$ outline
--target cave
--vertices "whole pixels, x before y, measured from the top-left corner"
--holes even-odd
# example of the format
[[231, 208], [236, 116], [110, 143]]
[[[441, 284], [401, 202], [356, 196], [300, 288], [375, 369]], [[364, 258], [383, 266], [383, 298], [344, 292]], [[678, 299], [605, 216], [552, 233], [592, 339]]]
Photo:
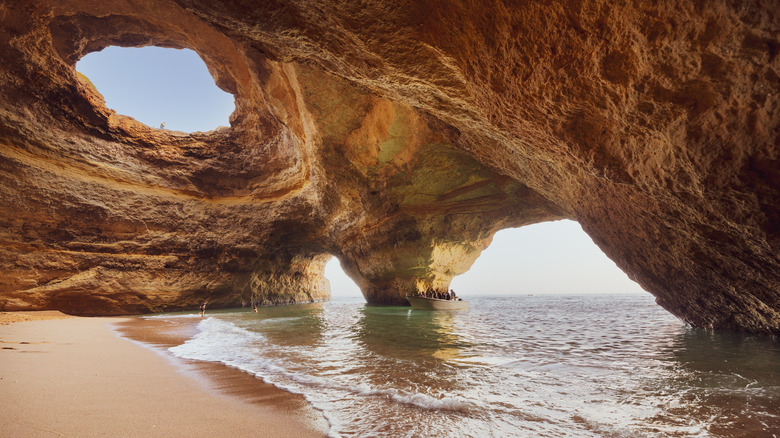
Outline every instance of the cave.
[[[272, 2], [180, 0], [99, 2], [32, 0], [4, 2], [0, 10], [0, 310], [56, 309], [80, 315], [107, 315], [193, 309], [206, 297], [214, 307], [318, 301], [330, 298], [323, 266], [334, 254], [371, 304], [404, 304], [404, 296], [416, 287], [446, 288], [453, 277], [467, 271], [498, 230], [560, 219], [576, 220], [606, 255], [672, 314], [694, 326], [780, 335], [780, 9], [772, 2], [629, 2], [619, 7], [607, 2], [486, 3], [475, 9], [470, 2], [337, 2], [332, 0]], [[236, 97], [229, 127], [190, 133], [156, 129], [108, 109], [100, 94], [78, 77], [74, 64], [82, 57], [110, 46], [192, 49], [204, 60], [218, 87]]]

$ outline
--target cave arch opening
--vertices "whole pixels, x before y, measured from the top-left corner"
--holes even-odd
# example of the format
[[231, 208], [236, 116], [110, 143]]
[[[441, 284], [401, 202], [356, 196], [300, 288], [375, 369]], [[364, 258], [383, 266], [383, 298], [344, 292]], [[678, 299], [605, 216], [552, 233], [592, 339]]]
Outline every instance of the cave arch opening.
[[467, 272], [453, 278], [451, 288], [462, 296], [516, 294], [547, 294], [644, 293], [645, 291], [610, 260], [582, 229], [576, 221], [561, 220], [535, 224], [519, 228], [504, 229], [496, 233], [490, 246], [484, 251]]
[[331, 291], [331, 295], [334, 297], [357, 297], [364, 298], [359, 287], [345, 272], [341, 266], [339, 259], [334, 256], [325, 264], [324, 275], [330, 283]]
[[222, 127], [230, 126], [230, 117], [235, 109], [235, 99], [233, 95], [220, 89], [203, 60], [195, 51], [188, 49], [175, 49], [152, 46], [136, 48], [110, 46], [100, 51], [87, 54], [76, 63], [76, 70], [104, 97], [106, 106], [120, 114], [131, 117], [150, 127], [188, 133], [209, 131]]

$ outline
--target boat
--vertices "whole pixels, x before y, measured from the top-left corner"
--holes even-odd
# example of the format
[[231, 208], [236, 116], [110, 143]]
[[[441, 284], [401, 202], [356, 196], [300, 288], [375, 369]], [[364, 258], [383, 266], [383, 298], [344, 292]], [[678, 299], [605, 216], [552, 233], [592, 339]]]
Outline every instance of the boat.
[[411, 305], [412, 309], [421, 310], [468, 310], [470, 302], [462, 300], [446, 300], [415, 296], [405, 296]]

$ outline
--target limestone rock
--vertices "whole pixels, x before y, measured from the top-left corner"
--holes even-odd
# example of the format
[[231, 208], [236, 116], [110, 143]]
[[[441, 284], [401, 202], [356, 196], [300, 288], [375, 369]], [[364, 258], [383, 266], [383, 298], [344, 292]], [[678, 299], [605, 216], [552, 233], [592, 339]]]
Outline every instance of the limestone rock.
[[[152, 0], [96, 2], [69, 0], [10, 0], [0, 8], [0, 309], [56, 309], [88, 315], [193, 308], [205, 296], [217, 307], [249, 302], [280, 303], [327, 299], [330, 293], [321, 271], [329, 255], [336, 255], [371, 303], [400, 303], [412, 287], [442, 287], [469, 267], [499, 229], [564, 218], [576, 219], [606, 254], [671, 312], [695, 326], [780, 334], [780, 7], [776, 1], [630, 2], [617, 6], [607, 1], [524, 3], [446, 1], [400, 2]], [[153, 129], [107, 109], [99, 94], [74, 72], [78, 58], [109, 45], [183, 47], [199, 52], [220, 87], [236, 95], [236, 110], [227, 129], [188, 135]]]

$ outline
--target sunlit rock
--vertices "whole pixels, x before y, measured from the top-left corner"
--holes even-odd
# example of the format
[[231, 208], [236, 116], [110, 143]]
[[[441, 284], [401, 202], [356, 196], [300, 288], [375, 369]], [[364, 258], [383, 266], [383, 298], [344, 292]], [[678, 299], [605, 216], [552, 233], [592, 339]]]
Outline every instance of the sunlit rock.
[[[780, 11], [773, 2], [693, 4], [638, 2], [617, 7], [608, 2], [504, 5], [496, 1], [475, 9], [469, 2], [233, 2], [194, 0], [84, 3], [80, 1], [7, 1], [0, 8], [0, 308], [55, 308], [84, 315], [191, 308], [204, 296], [219, 307], [256, 300], [273, 303], [327, 299], [328, 289], [320, 274], [326, 257], [335, 254], [372, 303], [397, 303], [418, 284], [444, 288], [453, 276], [466, 270], [498, 229], [562, 218], [576, 219], [605, 253], [670, 311], [695, 326], [780, 333], [780, 63], [778, 59]], [[189, 136], [155, 130], [106, 109], [99, 95], [72, 68], [81, 56], [109, 45], [192, 48], [202, 56], [219, 86], [237, 97], [230, 128]]]

